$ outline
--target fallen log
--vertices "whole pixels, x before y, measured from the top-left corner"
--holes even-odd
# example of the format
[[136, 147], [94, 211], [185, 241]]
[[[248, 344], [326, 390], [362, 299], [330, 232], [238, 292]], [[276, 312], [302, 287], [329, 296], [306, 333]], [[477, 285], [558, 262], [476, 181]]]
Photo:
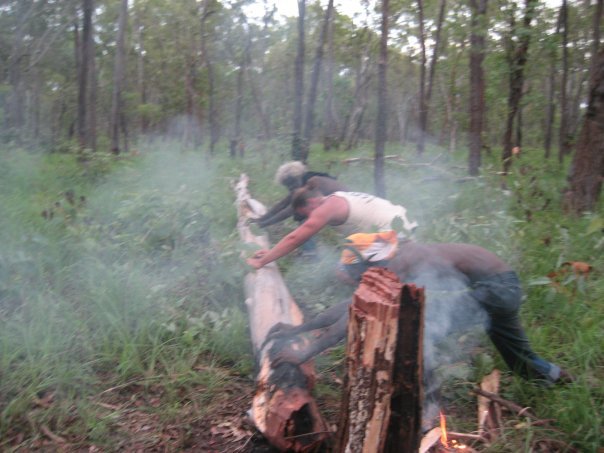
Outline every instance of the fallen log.
[[[272, 341], [264, 342], [271, 327], [278, 323], [297, 325], [303, 323], [303, 314], [293, 299], [287, 288], [275, 263], [272, 263], [258, 270], [249, 272], [245, 279], [246, 304], [248, 311], [251, 338], [257, 370], [255, 394], [253, 398], [250, 414], [253, 423], [272, 445], [282, 451], [307, 452], [316, 451], [328, 436], [327, 427], [320, 414], [316, 403], [310, 393], [315, 381], [314, 367], [312, 361], [299, 366], [283, 363], [272, 369], [268, 352], [272, 345]], [[251, 229], [248, 221], [263, 214], [267, 210], [261, 203], [251, 198], [247, 188], [248, 180], [247, 175], [242, 175], [235, 187], [238, 216], [237, 228], [243, 243], [265, 249], [269, 247], [268, 239], [265, 234], [255, 235]]]

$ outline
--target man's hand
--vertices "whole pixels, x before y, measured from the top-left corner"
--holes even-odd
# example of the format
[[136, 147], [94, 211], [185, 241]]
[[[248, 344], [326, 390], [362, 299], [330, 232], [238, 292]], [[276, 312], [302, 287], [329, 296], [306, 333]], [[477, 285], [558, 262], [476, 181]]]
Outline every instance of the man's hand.
[[284, 363], [290, 363], [295, 365], [299, 365], [307, 361], [311, 357], [308, 357], [304, 350], [295, 350], [292, 348], [292, 344], [287, 344], [279, 350], [274, 353], [271, 349], [270, 359], [271, 367], [274, 368]]
[[261, 259], [268, 253], [268, 250], [259, 250], [250, 258], [246, 259], [247, 264], [251, 266], [255, 269], [259, 269], [263, 267], [265, 265], [264, 264]]
[[300, 332], [299, 326], [295, 326], [290, 324], [284, 323], [279, 322], [271, 327], [263, 343], [262, 347], [264, 347], [269, 341], [273, 340], [277, 340], [281, 339], [285, 337], [290, 337]]

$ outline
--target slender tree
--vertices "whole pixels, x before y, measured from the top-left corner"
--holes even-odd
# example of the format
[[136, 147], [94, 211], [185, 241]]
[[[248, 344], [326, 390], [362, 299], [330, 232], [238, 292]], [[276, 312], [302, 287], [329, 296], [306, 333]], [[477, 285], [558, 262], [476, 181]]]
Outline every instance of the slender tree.
[[388, 105], [387, 100], [388, 93], [387, 88], [388, 53], [389, 13], [389, 0], [382, 0], [381, 5], [381, 30], [380, 47], [378, 65], [378, 87], [376, 123], [375, 134], [375, 151], [374, 174], [375, 192], [377, 196], [386, 197], [386, 192], [384, 170], [384, 153], [387, 136]]
[[293, 159], [305, 162], [303, 139], [302, 134], [303, 112], [304, 80], [304, 74], [305, 34], [304, 30], [305, 24], [305, 0], [298, 0], [298, 32], [297, 51], [295, 63], [294, 86], [294, 104], [293, 125], [292, 148], [292, 155]]
[[80, 149], [90, 148], [91, 142], [91, 128], [94, 126], [88, 123], [92, 106], [89, 105], [90, 82], [89, 84], [90, 76], [91, 63], [94, 56], [93, 47], [94, 45], [92, 19], [94, 8], [94, 0], [82, 0], [83, 20], [80, 57], [80, 66], [78, 70], [78, 128], [77, 126]]
[[[418, 135], [417, 150], [419, 154], [423, 153], [425, 146], [425, 142], [428, 131], [428, 120], [430, 104], [433, 90], [434, 79], [441, 41], [441, 32], [446, 10], [446, 0], [440, 0], [440, 4], [436, 30], [434, 37], [433, 50], [428, 70], [426, 67], [427, 62], [426, 49], [426, 34], [424, 26], [424, 15], [423, 0], [418, 0], [418, 9], [419, 13], [421, 49], [420, 90], [419, 94], [420, 98], [419, 124], [420, 134]], [[428, 76], [426, 81], [426, 71], [428, 71]]]
[[558, 153], [558, 159], [561, 164], [566, 155], [570, 152], [569, 129], [569, 119], [568, 90], [568, 74], [569, 70], [568, 41], [568, 5], [566, 0], [562, 0], [560, 10], [562, 37], [562, 68], [560, 92], [560, 121], [559, 130]]
[[482, 134], [484, 125], [485, 111], [485, 81], [483, 63], [485, 57], [487, 25], [487, 8], [488, 0], [471, 0], [470, 2], [472, 13], [471, 22], [472, 30], [470, 40], [471, 45], [470, 54], [470, 99], [469, 152], [468, 166], [470, 175], [478, 175], [481, 163], [482, 141]]
[[111, 127], [111, 152], [116, 155], [120, 154], [120, 129], [124, 130], [125, 116], [123, 110], [123, 103], [124, 77], [126, 60], [125, 49], [125, 36], [128, 19], [128, 0], [122, 0], [120, 6], [118, 21], [116, 44], [116, 50], [114, 64], [114, 80], [110, 123]]
[[419, 90], [418, 96], [419, 112], [419, 131], [416, 145], [418, 154], [422, 154], [425, 147], [425, 139], [427, 120], [426, 87], [426, 68], [427, 64], [425, 26], [424, 21], [424, 0], [417, 0], [418, 12], [419, 35], [420, 51], [420, 67]]
[[[556, 92], [556, 74], [558, 49], [558, 45], [551, 45], [550, 51], [548, 52], [550, 60], [547, 89], [548, 91], [547, 96], [548, 102], [547, 100], [546, 118], [545, 122], [546, 128], [544, 139], [544, 156], [547, 160], [550, 157], [552, 144], [553, 126], [556, 110], [555, 94]], [[562, 9], [560, 9], [557, 22], [555, 34], [556, 38], [560, 34], [560, 30], [562, 18]]]
[[201, 28], [201, 51], [204, 64], [207, 72], [208, 117], [210, 128], [210, 140], [209, 149], [210, 155], [214, 154], [216, 146], [220, 138], [220, 133], [216, 94], [216, 79], [214, 66], [207, 43], [212, 39], [208, 29], [209, 27], [208, 23], [211, 16], [215, 13], [214, 4], [213, 0], [204, 0], [201, 11], [201, 18], [200, 22]]
[[314, 109], [316, 101], [317, 93], [323, 58], [326, 39], [331, 16], [333, 11], [333, 0], [329, 0], [328, 6], [327, 6], [315, 55], [314, 60], [310, 84], [306, 106], [306, 117], [304, 127], [304, 137], [302, 145], [302, 155], [303, 161], [307, 161], [310, 146], [314, 129]]
[[[325, 82], [324, 124], [323, 137], [324, 150], [328, 150], [339, 147], [339, 143], [337, 140], [337, 124], [334, 101], [334, 16], [333, 11], [329, 16], [327, 34], [327, 52]], [[327, 6], [333, 8], [333, 1], [331, 0]]]
[[506, 127], [503, 140], [503, 150], [502, 154], [503, 170], [504, 174], [508, 174], [511, 163], [512, 151], [512, 138], [515, 120], [519, 110], [524, 82], [524, 70], [528, 57], [531, 23], [534, 16], [537, 0], [526, 0], [522, 28], [518, 37], [518, 42], [514, 47], [512, 44], [510, 59], [509, 90], [508, 97]]

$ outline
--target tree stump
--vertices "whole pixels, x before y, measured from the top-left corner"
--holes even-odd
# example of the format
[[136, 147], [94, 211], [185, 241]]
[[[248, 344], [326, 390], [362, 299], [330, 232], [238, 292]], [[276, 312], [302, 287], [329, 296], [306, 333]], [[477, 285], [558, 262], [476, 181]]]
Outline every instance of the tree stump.
[[355, 452], [374, 453], [387, 451], [414, 452], [419, 448], [421, 421], [422, 375], [423, 291], [409, 285], [403, 285], [392, 272], [381, 268], [371, 268], [363, 276], [360, 286], [355, 292], [350, 312], [346, 358], [347, 364], [336, 451], [342, 453]]

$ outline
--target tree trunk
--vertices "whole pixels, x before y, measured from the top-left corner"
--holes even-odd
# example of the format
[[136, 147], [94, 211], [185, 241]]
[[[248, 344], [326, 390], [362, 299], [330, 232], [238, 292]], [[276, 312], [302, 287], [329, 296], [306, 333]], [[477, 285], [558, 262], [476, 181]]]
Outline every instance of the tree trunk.
[[246, 70], [246, 63], [247, 59], [246, 50], [244, 50], [241, 60], [237, 75], [237, 91], [235, 103], [235, 121], [233, 135], [230, 144], [230, 157], [232, 158], [236, 157], [238, 151], [243, 158], [243, 146], [241, 134], [241, 121], [243, 105], [243, 77]]
[[387, 80], [388, 58], [388, 42], [389, 0], [382, 0], [381, 4], [382, 12], [381, 28], [380, 49], [378, 65], [378, 87], [376, 125], [375, 140], [375, 155], [374, 172], [375, 194], [381, 197], [386, 197], [386, 191], [384, 169], [384, 154], [387, 132], [388, 108], [387, 95], [388, 97]]
[[558, 151], [558, 159], [561, 164], [564, 158], [570, 151], [570, 140], [568, 127], [569, 121], [569, 111], [567, 95], [568, 91], [568, 74], [569, 70], [568, 63], [568, 6], [566, 0], [562, 0], [560, 10], [562, 34], [562, 71], [560, 91], [560, 117]]
[[440, 4], [439, 13], [437, 21], [437, 27], [434, 38], [434, 45], [430, 63], [429, 70], [426, 94], [425, 109], [425, 113], [424, 136], [426, 136], [428, 132], [428, 119], [434, 83], [434, 80], [441, 41], [441, 37], [442, 27], [444, 20], [446, 8], [446, 0], [440, 0]]
[[329, 20], [327, 32], [327, 39], [328, 53], [326, 66], [325, 87], [325, 100], [323, 142], [325, 151], [334, 148], [339, 148], [339, 143], [337, 139], [337, 125], [334, 101], [334, 95], [333, 91], [334, 87], [334, 66], [335, 62], [334, 55], [334, 27], [333, 0], [330, 0], [328, 6], [332, 11], [329, 16]]
[[264, 97], [261, 89], [255, 80], [253, 71], [249, 70], [251, 63], [251, 57], [252, 45], [251, 38], [250, 38], [245, 50], [246, 52], [246, 73], [248, 84], [250, 88], [255, 109], [261, 121], [262, 129], [262, 133], [261, 135], [264, 140], [269, 140], [272, 136], [270, 123], [270, 119], [263, 104]]
[[353, 104], [348, 114], [345, 119], [341, 134], [340, 141], [344, 143], [346, 150], [350, 150], [356, 141], [356, 135], [358, 131], [363, 114], [367, 106], [368, 100], [368, 91], [372, 75], [368, 66], [364, 62], [360, 62], [361, 67], [357, 72], [355, 87], [355, 93], [353, 97]]
[[426, 68], [427, 64], [426, 49], [426, 43], [424, 19], [424, 5], [423, 0], [417, 0], [418, 12], [419, 33], [420, 53], [420, 68], [419, 89], [418, 98], [419, 110], [418, 114], [419, 130], [416, 145], [418, 155], [422, 155], [425, 147], [425, 138], [427, 123], [427, 109], [425, 89], [426, 87]]
[[307, 161], [314, 129], [314, 112], [321, 69], [327, 32], [330, 23], [330, 19], [333, 9], [333, 0], [330, 0], [326, 10], [324, 20], [319, 39], [314, 60], [306, 108], [306, 117], [304, 131], [304, 137], [302, 151], [303, 161]]
[[10, 137], [20, 142], [25, 120], [25, 101], [24, 72], [26, 53], [24, 40], [27, 34], [27, 27], [36, 7], [36, 2], [30, 1], [20, 1], [17, 6], [18, 22], [16, 26], [16, 30], [12, 39], [12, 44], [7, 63], [8, 82], [10, 86], [10, 91], [7, 98], [7, 108], [5, 110], [5, 125]]
[[538, 0], [526, 0], [522, 32], [518, 39], [518, 43], [511, 52], [510, 59], [510, 67], [509, 88], [506, 127], [503, 140], [503, 150], [502, 155], [503, 171], [504, 175], [508, 173], [511, 165], [512, 149], [512, 139], [514, 124], [522, 96], [522, 91], [524, 83], [524, 68], [528, 59], [528, 52], [530, 41], [530, 28], [536, 5], [538, 4]]
[[479, 174], [479, 169], [481, 165], [482, 139], [482, 134], [484, 125], [485, 111], [485, 83], [484, 70], [482, 65], [484, 60], [486, 45], [485, 39], [488, 28], [487, 19], [487, 8], [488, 0], [471, 0], [472, 16], [471, 22], [472, 26], [472, 31], [470, 39], [471, 44], [470, 57], [470, 103], [469, 148], [468, 170], [470, 175], [475, 176]]
[[[254, 424], [270, 443], [281, 451], [307, 452], [316, 451], [327, 437], [327, 427], [321, 417], [316, 403], [310, 393], [315, 380], [314, 367], [310, 361], [298, 366], [286, 362], [272, 369], [268, 352], [272, 345], [272, 341], [265, 343], [266, 336], [271, 328], [279, 322], [289, 324], [298, 325], [303, 322], [303, 315], [287, 289], [276, 264], [272, 263], [258, 270], [248, 273], [245, 282], [246, 303], [250, 320], [251, 339], [258, 372], [256, 379], [256, 390], [252, 403], [251, 418]], [[270, 248], [266, 235], [257, 236], [253, 234], [248, 223], [249, 219], [263, 214], [266, 210], [262, 204], [251, 198], [247, 189], [247, 175], [242, 175], [235, 189], [237, 194], [238, 228], [241, 240], [246, 244], [254, 244], [262, 248]]]
[[91, 106], [88, 105], [89, 95], [89, 78], [90, 64], [92, 57], [93, 36], [92, 21], [92, 17], [94, 9], [94, 0], [82, 0], [83, 20], [80, 59], [80, 65], [78, 73], [78, 120], [77, 124], [78, 138], [81, 151], [90, 145], [87, 117]]
[[[137, 50], [137, 81], [139, 104], [143, 106], [147, 104], [147, 91], [145, 75], [145, 40], [144, 27], [140, 19], [139, 15], [136, 15], [136, 22], [135, 26], [136, 30]], [[149, 126], [149, 119], [146, 114], [142, 114], [139, 119], [139, 128], [141, 133], [143, 134], [147, 133]]]
[[201, 51], [207, 73], [208, 91], [208, 118], [210, 129], [210, 138], [209, 151], [210, 155], [214, 154], [216, 146], [220, 138], [220, 131], [215, 89], [215, 76], [213, 63], [207, 44], [211, 39], [206, 28], [208, 18], [216, 11], [212, 8], [213, 2], [210, 0], [205, 0], [202, 7], [201, 18]]
[[305, 0], [298, 0], [298, 9], [299, 13], [298, 20], [298, 34], [297, 53], [295, 62], [294, 87], [294, 106], [293, 123], [292, 146], [292, 159], [305, 162], [304, 147], [302, 133], [303, 111], [304, 79], [304, 64], [305, 42], [305, 34], [304, 30], [305, 20]]
[[126, 65], [125, 46], [125, 35], [128, 19], [128, 0], [122, 0], [119, 11], [116, 44], [116, 50], [114, 64], [112, 105], [111, 110], [110, 124], [111, 130], [111, 152], [116, 155], [120, 154], [120, 131], [123, 120], [123, 98], [125, 63]]
[[[544, 147], [544, 156], [547, 160], [551, 155], [552, 140], [554, 119], [555, 119], [556, 105], [555, 101], [556, 71], [557, 50], [554, 48], [550, 53], [549, 57], [550, 61], [549, 72], [547, 80], [547, 104], [545, 124]], [[560, 31], [562, 16], [562, 10], [561, 9], [558, 17], [555, 34], [558, 35]]]
[[566, 210], [578, 215], [585, 211], [594, 211], [601, 194], [602, 184], [604, 177], [604, 48], [602, 48], [597, 55], [591, 70], [590, 90], [587, 110], [585, 114], [582, 129], [578, 138], [576, 149], [569, 174], [569, 188], [566, 193], [564, 202]]

